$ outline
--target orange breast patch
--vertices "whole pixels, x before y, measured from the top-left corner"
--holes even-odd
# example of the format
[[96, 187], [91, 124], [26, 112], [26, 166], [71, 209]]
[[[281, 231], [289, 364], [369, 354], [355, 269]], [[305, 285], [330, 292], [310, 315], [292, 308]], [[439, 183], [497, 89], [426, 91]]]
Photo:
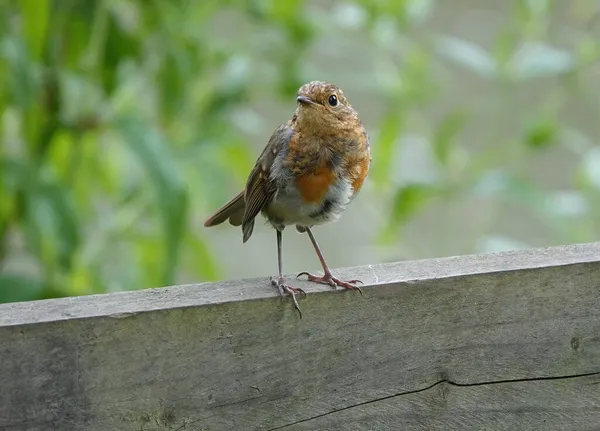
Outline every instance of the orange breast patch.
[[310, 203], [320, 203], [323, 199], [328, 191], [330, 186], [335, 180], [335, 175], [333, 171], [327, 167], [321, 167], [311, 173], [303, 175], [297, 177], [295, 181], [297, 187], [303, 200]]
[[362, 185], [368, 174], [370, 166], [370, 157], [365, 157], [358, 163], [354, 166], [352, 174], [352, 187], [355, 193], [359, 193], [358, 192], [362, 186]]

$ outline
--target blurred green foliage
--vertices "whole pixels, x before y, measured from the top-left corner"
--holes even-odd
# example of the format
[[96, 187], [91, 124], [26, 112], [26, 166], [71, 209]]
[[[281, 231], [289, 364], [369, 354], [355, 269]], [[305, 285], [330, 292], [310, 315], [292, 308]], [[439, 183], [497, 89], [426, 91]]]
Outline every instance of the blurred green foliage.
[[[441, 3], [433, 0], [330, 2], [277, 1], [109, 0], [4, 0], [0, 2], [0, 113], [0, 302], [161, 286], [176, 283], [181, 271], [198, 280], [217, 278], [219, 270], [198, 221], [228, 197], [227, 191], [241, 186], [257, 152], [248, 143], [247, 135], [257, 133], [257, 116], [243, 106], [261, 100], [264, 91], [289, 102], [300, 84], [318, 78], [308, 64], [314, 47], [358, 32], [372, 64], [374, 79], [356, 78], [354, 86], [374, 96], [379, 109], [371, 127], [375, 163], [370, 179], [389, 218], [381, 230], [381, 243], [396, 244], [405, 225], [431, 206], [468, 199], [492, 199], [497, 207], [512, 203], [523, 206], [561, 242], [594, 240], [600, 215], [600, 151], [596, 145], [598, 128], [590, 135], [562, 120], [567, 97], [580, 97], [588, 115], [600, 125], [598, 7], [587, 1], [517, 0], [510, 2], [508, 19], [487, 37], [486, 48], [459, 37], [427, 31]], [[426, 180], [398, 179], [396, 161], [405, 137], [418, 133], [427, 142], [435, 172]], [[453, 68], [495, 89], [480, 106], [465, 106], [459, 98], [434, 116], [429, 109], [454, 85], [446, 71]], [[560, 146], [576, 159], [572, 180], [564, 190], [551, 189], [532, 174], [544, 153]], [[498, 119], [509, 109], [506, 96], [548, 79], [553, 81], [535, 110], [509, 128]], [[469, 127], [480, 122], [483, 114], [488, 118], [487, 142], [465, 147]], [[570, 31], [559, 48], [552, 20], [557, 8], [568, 15]], [[493, 249], [525, 246], [516, 239], [495, 235], [492, 228], [487, 238]], [[259, 131], [264, 140], [276, 125], [269, 124]]]

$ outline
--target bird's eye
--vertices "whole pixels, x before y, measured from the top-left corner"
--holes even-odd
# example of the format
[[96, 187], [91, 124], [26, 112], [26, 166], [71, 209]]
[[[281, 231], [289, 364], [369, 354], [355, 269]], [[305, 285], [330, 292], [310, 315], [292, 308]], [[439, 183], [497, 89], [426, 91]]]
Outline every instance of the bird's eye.
[[334, 94], [329, 96], [328, 101], [329, 105], [335, 107], [333, 106], [337, 106], [338, 102], [338, 99], [336, 95]]

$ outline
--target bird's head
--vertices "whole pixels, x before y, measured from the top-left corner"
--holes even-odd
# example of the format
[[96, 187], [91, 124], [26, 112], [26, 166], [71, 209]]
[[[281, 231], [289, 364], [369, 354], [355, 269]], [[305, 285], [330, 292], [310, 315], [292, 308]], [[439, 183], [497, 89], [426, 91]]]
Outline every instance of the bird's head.
[[322, 131], [326, 128], [332, 131], [354, 126], [360, 122], [357, 113], [348, 102], [341, 89], [331, 83], [322, 81], [312, 81], [300, 87], [297, 93], [297, 119], [304, 129], [311, 129], [315, 131]]

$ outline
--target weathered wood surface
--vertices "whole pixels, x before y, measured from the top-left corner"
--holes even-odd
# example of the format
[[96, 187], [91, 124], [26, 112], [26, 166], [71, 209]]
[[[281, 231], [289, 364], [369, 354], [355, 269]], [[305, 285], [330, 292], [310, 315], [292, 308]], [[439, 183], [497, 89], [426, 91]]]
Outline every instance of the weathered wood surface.
[[303, 283], [309, 295], [299, 301], [305, 317], [300, 320], [288, 301], [280, 301], [266, 279], [183, 286], [115, 294], [0, 305], [0, 431], [77, 430], [347, 430], [527, 430], [600, 430], [600, 243], [486, 255], [469, 256], [352, 268], [339, 271], [345, 277], [364, 279], [364, 296]]

